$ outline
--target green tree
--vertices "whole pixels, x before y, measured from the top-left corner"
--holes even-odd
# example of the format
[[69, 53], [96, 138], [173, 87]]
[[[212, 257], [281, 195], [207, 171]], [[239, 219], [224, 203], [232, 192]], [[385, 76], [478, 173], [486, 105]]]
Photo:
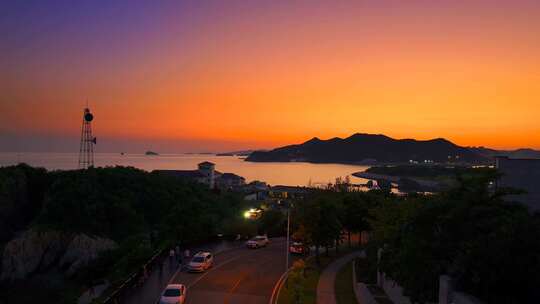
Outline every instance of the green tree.
[[339, 220], [338, 211], [338, 207], [335, 202], [331, 201], [332, 195], [324, 194], [320, 194], [315, 197], [310, 198], [298, 204], [298, 211], [296, 214], [297, 218], [295, 220], [304, 227], [306, 239], [309, 243], [314, 245], [316, 249], [316, 255], [317, 263], [320, 264], [319, 251], [320, 247], [324, 247], [327, 248], [333, 245], [334, 241], [339, 238], [341, 232], [342, 226]]
[[370, 228], [368, 220], [369, 218], [369, 214], [370, 202], [367, 194], [363, 193], [355, 192], [357, 193], [350, 193], [343, 197], [341, 216], [341, 220], [343, 227], [346, 231], [348, 239], [348, 246], [351, 247], [351, 234], [369, 230]]

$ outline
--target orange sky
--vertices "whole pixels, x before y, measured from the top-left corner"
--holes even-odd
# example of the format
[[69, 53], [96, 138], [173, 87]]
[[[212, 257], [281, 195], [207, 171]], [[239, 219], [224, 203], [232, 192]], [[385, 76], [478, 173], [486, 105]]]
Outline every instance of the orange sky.
[[[291, 2], [211, 1], [201, 5], [188, 1], [183, 4], [165, 4], [148, 8], [143, 5], [94, 7], [67, 6], [64, 11], [38, 5], [11, 8], [10, 19], [0, 25], [0, 33], [10, 38], [0, 44], [6, 55], [0, 59], [0, 132], [22, 138], [32, 135], [76, 137], [79, 132], [82, 108], [87, 97], [96, 117], [94, 128], [96, 135], [108, 139], [111, 148], [116, 139], [132, 139], [142, 141], [171, 141], [179, 143], [172, 148], [183, 151], [197, 148], [181, 142], [206, 141], [205, 148], [216, 151], [240, 148], [266, 148], [303, 141], [315, 136], [322, 138], [343, 137], [357, 132], [386, 134], [393, 137], [426, 139], [442, 136], [461, 145], [481, 145], [495, 148], [540, 147], [540, 6], [533, 1], [491, 2], [485, 1], [449, 2], [413, 1], [409, 3], [357, 1], [334, 3], [330, 1]], [[25, 17], [34, 21], [25, 24]]]

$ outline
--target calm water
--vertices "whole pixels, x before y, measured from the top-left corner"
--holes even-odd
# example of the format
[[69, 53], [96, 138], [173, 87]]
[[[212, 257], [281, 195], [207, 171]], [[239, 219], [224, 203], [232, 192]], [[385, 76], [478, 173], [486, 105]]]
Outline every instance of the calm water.
[[[150, 171], [157, 169], [178, 169], [185, 170], [196, 169], [198, 163], [205, 161], [216, 163], [216, 170], [223, 172], [231, 172], [245, 177], [247, 182], [255, 180], [261, 180], [273, 185], [294, 185], [305, 186], [311, 181], [313, 186], [334, 182], [336, 177], [350, 176], [352, 183], [364, 183], [368, 180], [352, 177], [352, 173], [365, 170], [367, 166], [332, 164], [290, 163], [260, 163], [246, 162], [237, 157], [193, 154], [166, 154], [158, 156], [148, 156], [140, 154], [129, 154], [123, 155], [112, 153], [96, 153], [94, 157], [96, 166], [131, 166]], [[74, 153], [0, 153], [0, 166], [12, 165], [23, 162], [33, 166], [43, 167], [51, 170], [58, 169], [76, 169], [78, 164], [78, 154]]]

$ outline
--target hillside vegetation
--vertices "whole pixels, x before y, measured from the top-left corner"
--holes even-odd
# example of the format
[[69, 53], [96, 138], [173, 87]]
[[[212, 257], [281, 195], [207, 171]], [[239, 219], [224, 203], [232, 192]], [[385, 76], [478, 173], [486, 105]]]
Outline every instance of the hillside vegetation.
[[[241, 216], [245, 204], [241, 197], [231, 193], [219, 193], [211, 191], [204, 186], [127, 167], [92, 168], [87, 170], [57, 171], [48, 171], [23, 165], [0, 168], [0, 248], [3, 252], [3, 280], [0, 297], [10, 302], [17, 297], [19, 303], [24, 303], [29, 294], [24, 292], [24, 286], [32, 285], [36, 294], [47, 303], [73, 302], [80, 293], [82, 286], [94, 280], [106, 278], [114, 284], [121, 281], [157, 249], [179, 242], [185, 244], [212, 239], [219, 233], [232, 233], [241, 230], [245, 222]], [[27, 250], [8, 241], [22, 237], [37, 239], [41, 242], [49, 242], [59, 248], [57, 254], [64, 254], [72, 240], [90, 240], [86, 236], [107, 244], [119, 244], [109, 248], [118, 248], [108, 252], [99, 259], [73, 273], [66, 275], [65, 266], [52, 262], [48, 264], [36, 263], [35, 269], [14, 279], [11, 275], [21, 273], [9, 268], [16, 261], [24, 258], [28, 261], [39, 260], [39, 256], [32, 259], [14, 256], [17, 250]], [[51, 250], [43, 251], [41, 247], [37, 247], [31, 253], [50, 254]], [[9, 244], [11, 249], [10, 253], [1, 249]], [[30, 245], [40, 246], [35, 240]]]
[[[368, 256], [364, 276], [371, 277], [378, 269], [399, 284], [413, 303], [432, 303], [437, 300], [439, 276], [444, 274], [453, 277], [456, 289], [478, 297], [486, 303], [537, 303], [540, 293], [540, 213], [532, 214], [525, 206], [505, 199], [505, 194], [516, 192], [506, 189], [495, 190], [487, 186], [497, 177], [495, 173], [486, 170], [485, 174], [462, 175], [457, 178], [457, 185], [452, 189], [432, 195], [413, 194], [398, 196], [387, 191], [349, 192], [340, 190], [316, 192], [301, 202], [295, 204], [293, 215], [293, 235], [315, 246], [315, 259], [319, 259], [319, 249], [323, 249], [325, 256], [337, 241], [349, 238], [350, 232], [371, 231], [366, 250]], [[381, 260], [378, 259], [378, 249], [382, 249]]]

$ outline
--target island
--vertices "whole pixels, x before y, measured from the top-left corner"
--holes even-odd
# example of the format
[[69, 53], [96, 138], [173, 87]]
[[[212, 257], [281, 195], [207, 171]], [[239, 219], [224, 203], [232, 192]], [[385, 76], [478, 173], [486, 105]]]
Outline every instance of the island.
[[397, 184], [398, 188], [401, 192], [437, 192], [450, 189], [458, 184], [458, 177], [465, 178], [487, 176], [495, 176], [495, 169], [488, 167], [452, 166], [437, 165], [395, 165], [370, 167], [364, 171], [351, 174], [356, 177], [377, 181], [378, 184], [383, 183], [392, 183]]
[[146, 150], [145, 155], [150, 156], [155, 156], [160, 155], [156, 152], [151, 151], [147, 151]]
[[491, 159], [466, 147], [462, 147], [442, 138], [427, 140], [403, 139], [396, 139], [380, 134], [369, 134], [358, 133], [346, 138], [334, 138], [326, 140], [322, 140], [316, 137], [303, 143], [281, 147], [268, 151], [255, 151], [247, 157], [245, 161], [260, 162], [301, 162], [324, 163], [341, 163], [371, 165], [376, 164], [399, 163], [456, 163], [479, 164], [489, 163]]

